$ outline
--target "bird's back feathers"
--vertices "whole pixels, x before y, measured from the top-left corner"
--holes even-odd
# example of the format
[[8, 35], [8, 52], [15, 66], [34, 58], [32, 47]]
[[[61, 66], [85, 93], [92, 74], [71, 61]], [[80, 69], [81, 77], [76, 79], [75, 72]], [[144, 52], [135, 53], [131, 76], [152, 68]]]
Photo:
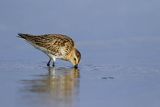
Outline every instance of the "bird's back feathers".
[[71, 38], [65, 35], [59, 34], [52, 34], [38, 35], [34, 35], [26, 34], [18, 33], [19, 36], [18, 37], [25, 39], [27, 41], [37, 48], [38, 46], [41, 51], [41, 48], [45, 48], [45, 51], [54, 55], [58, 55], [60, 56], [69, 54], [72, 49], [73, 48], [75, 47], [74, 42]]

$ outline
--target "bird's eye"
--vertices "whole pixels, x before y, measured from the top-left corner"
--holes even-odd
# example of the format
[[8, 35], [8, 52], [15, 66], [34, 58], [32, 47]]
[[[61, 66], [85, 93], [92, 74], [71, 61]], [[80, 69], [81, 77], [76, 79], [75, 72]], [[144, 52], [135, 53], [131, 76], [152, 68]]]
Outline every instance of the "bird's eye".
[[76, 58], [74, 58], [74, 61], [76, 61]]

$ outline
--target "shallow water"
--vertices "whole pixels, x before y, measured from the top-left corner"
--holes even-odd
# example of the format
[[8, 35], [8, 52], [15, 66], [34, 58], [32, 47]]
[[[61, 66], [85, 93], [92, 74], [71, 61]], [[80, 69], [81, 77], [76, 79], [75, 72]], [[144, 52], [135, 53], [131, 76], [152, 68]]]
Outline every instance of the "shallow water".
[[0, 104], [7, 107], [45, 107], [43, 106], [52, 107], [86, 107], [90, 106], [94, 107], [101, 106], [109, 106], [113, 107], [117, 106], [122, 107], [136, 107], [134, 106], [141, 107], [158, 107], [160, 96], [159, 92], [160, 86], [159, 81], [160, 71], [160, 67], [156, 65], [147, 65], [149, 66], [141, 65], [112, 65], [114, 64], [106, 65], [81, 65], [79, 69], [75, 69], [70, 67], [55, 67], [57, 68], [43, 66], [44, 63], [42, 61], [42, 65], [35, 62], [24, 62], [18, 63], [19, 62], [0, 63], [0, 82], [1, 86], [0, 90]]

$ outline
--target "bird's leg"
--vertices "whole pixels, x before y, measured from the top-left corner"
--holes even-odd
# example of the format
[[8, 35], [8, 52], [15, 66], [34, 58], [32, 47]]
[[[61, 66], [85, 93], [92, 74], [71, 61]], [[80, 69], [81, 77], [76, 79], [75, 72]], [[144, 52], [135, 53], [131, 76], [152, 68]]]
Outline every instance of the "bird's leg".
[[53, 58], [53, 62], [52, 65], [54, 68], [55, 64], [56, 58]]
[[47, 66], [50, 66], [51, 59], [50, 59], [47, 64]]
[[55, 62], [53, 60], [52, 66], [54, 67], [55, 66]]

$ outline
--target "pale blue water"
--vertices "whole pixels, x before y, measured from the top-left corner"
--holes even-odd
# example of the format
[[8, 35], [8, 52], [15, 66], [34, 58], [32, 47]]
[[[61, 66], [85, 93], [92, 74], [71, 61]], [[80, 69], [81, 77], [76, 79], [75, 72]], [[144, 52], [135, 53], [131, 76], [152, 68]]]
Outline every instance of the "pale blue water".
[[[140, 0], [129, 1], [125, 0], [121, 1], [114, 0], [110, 1], [102, 0], [97, 0], [93, 1], [89, 0], [83, 0], [79, 1], [71, 0], [66, 1], [60, 0], [48, 0], [42, 1], [22, 0], [6, 1], [1, 0], [0, 7], [0, 71], [0, 106], [5, 107], [93, 107], [102, 106], [117, 107], [160, 107], [160, 83], [159, 85], [160, 78], [160, 31], [159, 33], [160, 24], [159, 1], [157, 0], [148, 1]], [[78, 70], [73, 69], [71, 64], [67, 62], [59, 61], [56, 62], [56, 68], [49, 68], [45, 66], [48, 60], [47, 56], [35, 49], [24, 41], [16, 37], [18, 32], [35, 34], [54, 33], [60, 33], [69, 35], [76, 41], [78, 49], [81, 51], [82, 55], [81, 63]]]
[[59, 107], [82, 107], [94, 106], [92, 107], [101, 106], [109, 106], [113, 107], [117, 106], [124, 107], [135, 107], [133, 106], [142, 107], [159, 107], [159, 100], [160, 96], [159, 91], [160, 87], [159, 82], [160, 71], [160, 67], [156, 65], [115, 65], [111, 64], [97, 65], [90, 64], [86, 65], [81, 65], [78, 71], [73, 69], [74, 68], [64, 67], [48, 68], [42, 65], [45, 63], [38, 64], [35, 60], [35, 62], [11, 62], [0, 64], [0, 80], [1, 86], [0, 91], [1, 97], [1, 105], [9, 107], [43, 107], [45, 106], [50, 107], [54, 106]]

